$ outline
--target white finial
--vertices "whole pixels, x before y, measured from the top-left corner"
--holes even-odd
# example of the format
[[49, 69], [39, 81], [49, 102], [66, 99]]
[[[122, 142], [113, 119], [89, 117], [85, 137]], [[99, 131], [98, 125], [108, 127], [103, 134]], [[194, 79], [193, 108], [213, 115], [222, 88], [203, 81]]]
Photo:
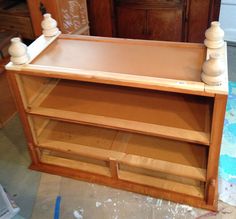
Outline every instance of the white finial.
[[56, 20], [51, 17], [51, 14], [48, 13], [43, 15], [44, 17], [43, 22], [42, 20], [41, 25], [43, 29], [43, 35], [47, 37], [51, 37], [57, 35], [59, 31], [58, 27], [57, 29], [57, 24]]
[[224, 44], [224, 31], [221, 29], [220, 24], [219, 22], [215, 21], [213, 22], [211, 22], [211, 26], [210, 28], [206, 30], [205, 35], [206, 38], [204, 42], [205, 46], [212, 49], [216, 49], [221, 48]]
[[222, 82], [224, 78], [223, 79], [223, 74], [225, 70], [225, 66], [221, 56], [219, 53], [212, 53], [211, 55], [210, 53], [210, 58], [206, 61], [204, 63], [202, 68], [203, 72], [201, 76], [203, 82], [204, 82], [209, 85], [220, 85]]
[[22, 43], [20, 38], [18, 37], [16, 37], [11, 39], [11, 44], [8, 50], [8, 54], [9, 53], [11, 57], [10, 59], [14, 65], [15, 64], [18, 65], [27, 63], [28, 59], [29, 61], [29, 56], [27, 52], [27, 46], [23, 43]]

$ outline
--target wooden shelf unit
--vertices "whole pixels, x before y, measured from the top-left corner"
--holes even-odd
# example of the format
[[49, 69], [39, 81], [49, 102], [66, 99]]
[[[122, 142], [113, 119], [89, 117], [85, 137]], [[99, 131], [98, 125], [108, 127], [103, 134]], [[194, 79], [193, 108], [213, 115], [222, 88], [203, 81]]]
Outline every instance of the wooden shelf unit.
[[[31, 168], [38, 170], [107, 185], [114, 187], [188, 204], [198, 207], [214, 210], [217, 208], [217, 171], [227, 92], [227, 77], [222, 85], [218, 87], [207, 86], [200, 81], [201, 67], [205, 56], [210, 54], [201, 44], [192, 44], [142, 41], [76, 36], [61, 35], [48, 42], [42, 36], [28, 48], [31, 55], [31, 63], [20, 66], [15, 66], [10, 63], [6, 66], [15, 95], [27, 138], [32, 161]], [[36, 53], [34, 48], [43, 42], [44, 46], [41, 51]], [[144, 58], [147, 51], [159, 60]], [[131, 60], [131, 67], [124, 56]], [[222, 48], [223, 54], [226, 55], [226, 49]], [[66, 54], [66, 50], [71, 52]]]

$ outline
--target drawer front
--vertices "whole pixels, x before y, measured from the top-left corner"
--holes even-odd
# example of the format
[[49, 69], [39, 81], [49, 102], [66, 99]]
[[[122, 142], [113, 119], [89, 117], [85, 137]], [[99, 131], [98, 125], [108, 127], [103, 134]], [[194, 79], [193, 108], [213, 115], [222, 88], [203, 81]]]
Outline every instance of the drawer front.
[[24, 17], [20, 16], [8, 15], [0, 14], [0, 28], [4, 29], [11, 30], [18, 32], [22, 35], [23, 38], [30, 39], [34, 39], [34, 35], [31, 22], [30, 17]]

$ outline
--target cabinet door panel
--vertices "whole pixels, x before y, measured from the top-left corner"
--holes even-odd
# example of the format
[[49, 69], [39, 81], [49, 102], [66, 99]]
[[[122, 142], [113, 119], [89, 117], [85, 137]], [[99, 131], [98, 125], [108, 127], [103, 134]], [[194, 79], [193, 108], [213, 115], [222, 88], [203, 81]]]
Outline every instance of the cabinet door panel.
[[191, 0], [189, 15], [188, 26], [188, 37], [187, 41], [190, 42], [203, 42], [205, 38], [205, 32], [208, 27], [209, 19], [209, 15], [210, 11], [209, 10], [211, 2], [210, 0]]
[[146, 37], [146, 11], [141, 9], [136, 9], [121, 7], [117, 7], [117, 36], [119, 37], [126, 38], [141, 39], [145, 39]]
[[156, 10], [158, 9], [154, 10], [148, 10], [147, 15], [147, 39], [157, 40], [176, 41], [182, 41], [182, 35], [183, 29], [182, 31], [183, 25], [183, 10], [181, 9], [164, 9]]
[[113, 6], [113, 0], [87, 0], [88, 8], [89, 23], [91, 35], [97, 36], [112, 37], [114, 34], [115, 36], [113, 18], [114, 17]]

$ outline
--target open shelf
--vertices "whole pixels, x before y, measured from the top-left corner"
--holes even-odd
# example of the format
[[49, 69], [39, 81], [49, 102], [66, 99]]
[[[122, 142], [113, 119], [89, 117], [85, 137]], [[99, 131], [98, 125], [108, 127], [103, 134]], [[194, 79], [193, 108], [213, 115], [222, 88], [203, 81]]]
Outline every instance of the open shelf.
[[[203, 196], [204, 184], [206, 180], [207, 150], [208, 151], [207, 147], [190, 143], [181, 142], [154, 137], [102, 128], [57, 121], [49, 120], [46, 125], [43, 125], [43, 129], [37, 138], [37, 146], [42, 151], [41, 162], [54, 165], [62, 166], [111, 177], [109, 163], [112, 160], [118, 163], [118, 178], [122, 180], [134, 181], [140, 184], [146, 184], [150, 182], [148, 185], [191, 195], [202, 198]], [[33, 116], [33, 125], [37, 119], [43, 117], [37, 117]], [[131, 180], [132, 176], [136, 176]], [[150, 184], [152, 180], [153, 179], [152, 185]], [[164, 182], [164, 188], [162, 185]]]
[[143, 134], [162, 137], [206, 145], [210, 144], [210, 130], [212, 107], [212, 98], [192, 95], [179, 94], [141, 89], [82, 82], [66, 80], [58, 81], [52, 81], [45, 85], [44, 89], [40, 88], [38, 94], [27, 106], [27, 110], [30, 114], [37, 115], [41, 115], [61, 120], [85, 124], [89, 124], [97, 126]]

